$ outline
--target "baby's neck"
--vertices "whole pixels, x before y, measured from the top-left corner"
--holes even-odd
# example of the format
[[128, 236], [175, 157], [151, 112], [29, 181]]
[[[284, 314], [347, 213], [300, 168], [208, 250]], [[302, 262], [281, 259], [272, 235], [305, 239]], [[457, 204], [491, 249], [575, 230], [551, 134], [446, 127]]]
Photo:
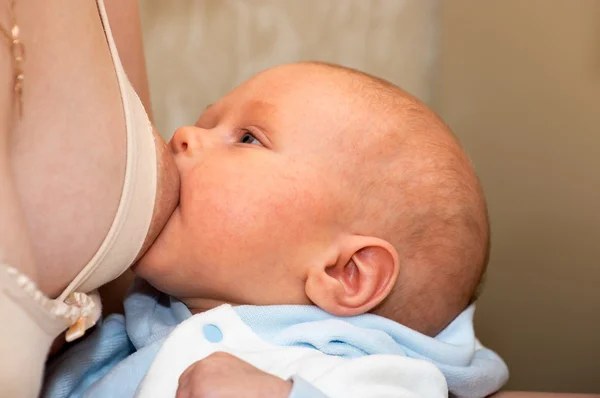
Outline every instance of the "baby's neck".
[[240, 304], [218, 300], [202, 298], [179, 298], [188, 308], [192, 314], [202, 313], [217, 307], [224, 304], [230, 304], [234, 306]]

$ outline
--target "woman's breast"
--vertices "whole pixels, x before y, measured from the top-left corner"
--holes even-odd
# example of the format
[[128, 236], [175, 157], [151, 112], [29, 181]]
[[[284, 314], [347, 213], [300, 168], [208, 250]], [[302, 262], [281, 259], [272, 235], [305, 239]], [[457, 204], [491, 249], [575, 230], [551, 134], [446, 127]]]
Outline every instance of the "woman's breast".
[[[39, 3], [32, 0], [22, 0], [18, 20], [27, 52], [25, 67], [24, 112], [13, 134], [11, 160], [17, 187], [28, 224], [37, 262], [41, 289], [52, 297], [58, 295], [93, 257], [105, 240], [121, 204], [127, 164], [127, 135], [123, 105], [113, 63], [95, 1], [74, 2], [65, 0]], [[134, 205], [154, 206], [147, 233], [136, 245], [134, 258], [144, 240], [149, 243], [166, 222], [170, 207], [175, 207], [178, 188], [169, 165], [168, 154], [157, 144], [153, 167], [157, 167], [155, 190]]]
[[179, 174], [175, 165], [173, 156], [169, 148], [155, 129], [153, 129], [153, 134], [156, 145], [157, 173], [157, 179], [156, 198], [154, 205], [152, 220], [145, 240], [142, 247], [137, 256], [136, 260], [141, 257], [155, 240], [169, 219], [177, 205], [179, 200], [180, 184]]

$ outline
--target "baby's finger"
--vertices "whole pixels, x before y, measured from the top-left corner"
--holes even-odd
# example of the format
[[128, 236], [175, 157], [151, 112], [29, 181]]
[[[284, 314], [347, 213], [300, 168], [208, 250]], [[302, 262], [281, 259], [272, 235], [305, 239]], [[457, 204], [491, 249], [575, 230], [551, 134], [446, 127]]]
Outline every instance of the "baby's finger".
[[188, 385], [182, 385], [180, 384], [177, 390], [175, 398], [191, 398], [191, 390]]
[[183, 388], [189, 385], [190, 384], [189, 380], [195, 366], [196, 365], [191, 365], [181, 374], [178, 380], [178, 391]]

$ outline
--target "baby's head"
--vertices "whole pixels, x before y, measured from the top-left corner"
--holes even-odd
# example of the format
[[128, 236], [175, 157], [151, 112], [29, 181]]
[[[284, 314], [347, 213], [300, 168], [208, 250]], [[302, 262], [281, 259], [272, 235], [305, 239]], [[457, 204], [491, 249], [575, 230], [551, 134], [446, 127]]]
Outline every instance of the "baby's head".
[[489, 233], [484, 199], [477, 179], [466, 155], [446, 125], [425, 105], [392, 84], [354, 70], [320, 63], [302, 63], [276, 67], [256, 76], [207, 109], [195, 125], [178, 129], [170, 143], [181, 178], [180, 203], [157, 240], [134, 270], [160, 290], [178, 297], [193, 310], [200, 311], [222, 303], [267, 305], [274, 304], [314, 304], [331, 313], [344, 316], [373, 312], [434, 336], [472, 301], [487, 263]]

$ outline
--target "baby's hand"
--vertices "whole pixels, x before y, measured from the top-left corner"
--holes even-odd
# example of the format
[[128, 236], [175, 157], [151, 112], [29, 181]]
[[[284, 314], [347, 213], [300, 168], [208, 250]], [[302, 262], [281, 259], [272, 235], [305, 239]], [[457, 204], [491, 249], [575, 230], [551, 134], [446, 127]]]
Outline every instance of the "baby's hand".
[[292, 382], [283, 380], [260, 370], [236, 357], [223, 352], [217, 352], [189, 366], [180, 377], [176, 398], [230, 398], [246, 397], [251, 398], [276, 397], [287, 398], [292, 388]]

